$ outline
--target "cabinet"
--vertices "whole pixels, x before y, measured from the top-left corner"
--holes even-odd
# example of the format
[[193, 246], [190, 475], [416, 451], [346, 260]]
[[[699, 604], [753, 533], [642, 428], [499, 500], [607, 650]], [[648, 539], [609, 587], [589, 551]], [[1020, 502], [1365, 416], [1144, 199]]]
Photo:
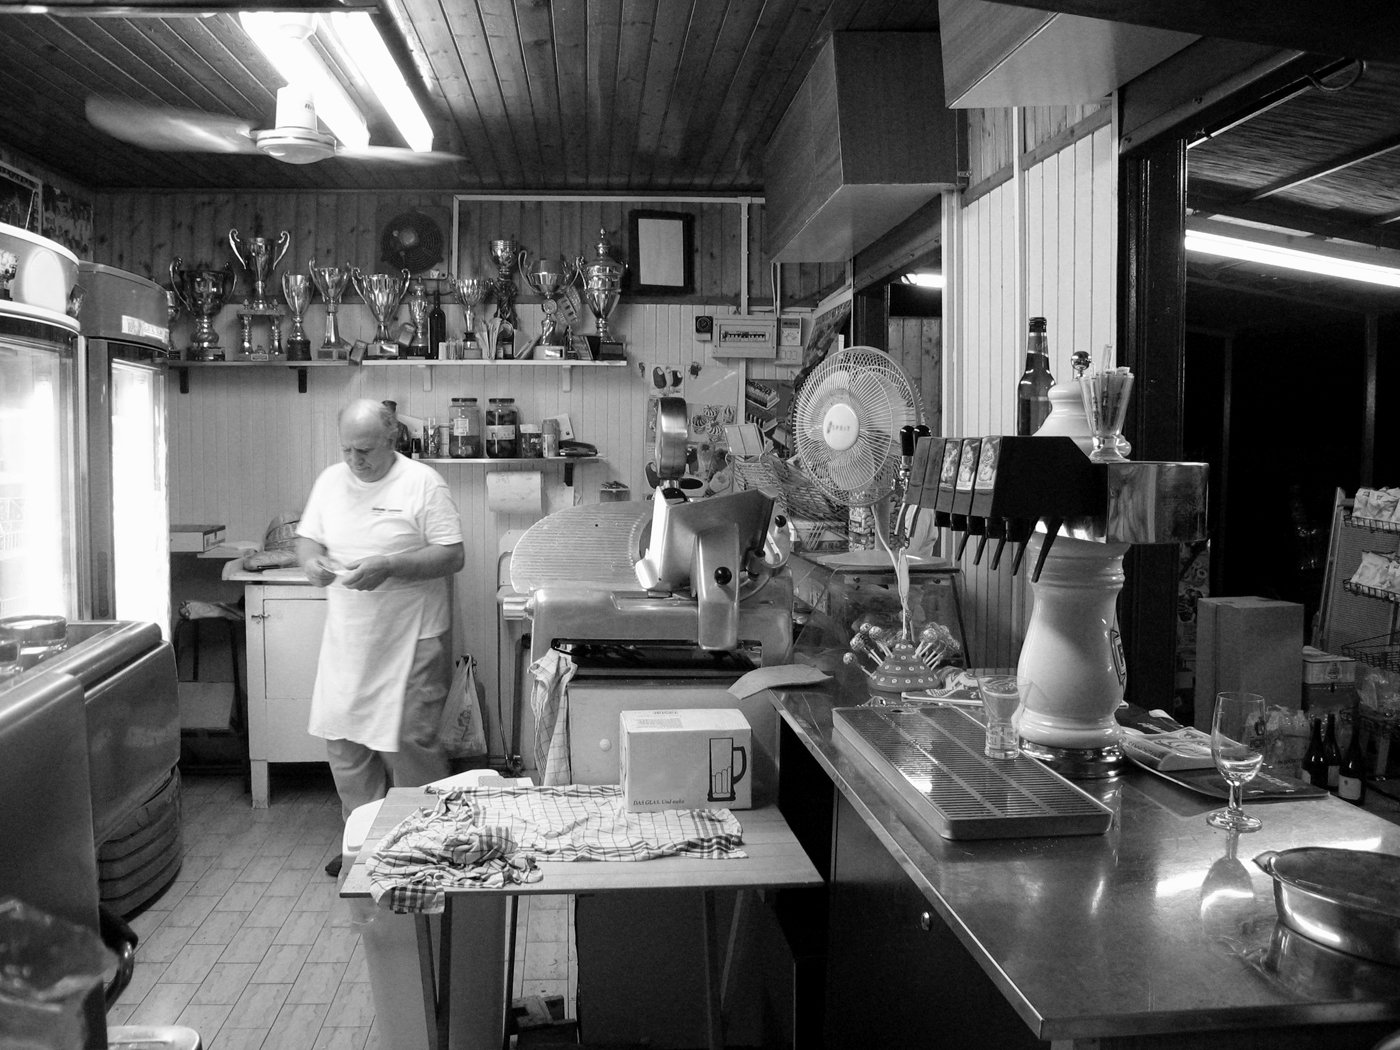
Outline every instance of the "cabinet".
[[323, 592], [306, 584], [245, 584], [248, 721], [248, 738], [253, 808], [266, 808], [269, 803], [269, 764], [273, 762], [326, 762], [325, 741], [307, 733], [312, 692], [326, 612]]

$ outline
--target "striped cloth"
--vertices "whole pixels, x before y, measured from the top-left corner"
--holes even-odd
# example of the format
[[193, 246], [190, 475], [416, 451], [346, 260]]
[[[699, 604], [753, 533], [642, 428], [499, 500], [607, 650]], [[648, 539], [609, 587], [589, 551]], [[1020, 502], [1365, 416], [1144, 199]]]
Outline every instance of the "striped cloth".
[[499, 888], [509, 884], [536, 883], [543, 878], [536, 861], [637, 861], [669, 856], [709, 859], [743, 859], [741, 824], [729, 810], [671, 810], [649, 813], [627, 813], [617, 785], [548, 787], [425, 789], [442, 793], [432, 811], [420, 809], [383, 838], [366, 863], [374, 901], [396, 913], [442, 913], [446, 887]]

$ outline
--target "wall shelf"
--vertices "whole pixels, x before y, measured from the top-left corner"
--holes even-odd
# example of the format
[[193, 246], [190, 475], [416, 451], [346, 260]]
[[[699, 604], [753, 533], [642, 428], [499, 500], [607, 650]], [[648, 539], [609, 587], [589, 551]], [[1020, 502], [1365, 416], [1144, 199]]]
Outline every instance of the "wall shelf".
[[391, 359], [364, 359], [359, 365], [347, 359], [298, 361], [279, 360], [261, 361], [242, 361], [170, 360], [165, 365], [179, 374], [179, 392], [188, 393], [188, 373], [190, 369], [229, 368], [289, 369], [297, 371], [298, 393], [306, 393], [306, 371], [310, 368], [339, 367], [410, 367], [423, 371], [423, 390], [432, 391], [432, 370], [440, 368], [473, 368], [477, 369], [514, 368], [561, 368], [561, 391], [568, 392], [572, 387], [572, 373], [574, 368], [626, 368], [627, 360], [586, 361], [574, 360], [459, 360]]

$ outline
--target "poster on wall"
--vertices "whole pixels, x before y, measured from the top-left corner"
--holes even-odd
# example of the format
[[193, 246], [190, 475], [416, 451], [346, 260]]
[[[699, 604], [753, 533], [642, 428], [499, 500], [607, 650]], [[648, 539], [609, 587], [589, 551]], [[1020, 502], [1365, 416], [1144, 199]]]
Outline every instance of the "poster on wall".
[[794, 385], [794, 381], [790, 379], [750, 379], [745, 382], [744, 422], [756, 425], [764, 440], [764, 452], [770, 451], [785, 459], [791, 455], [791, 436], [789, 432], [789, 422]]
[[41, 233], [41, 184], [39, 180], [7, 164], [0, 163], [0, 222], [27, 230], [34, 233]]
[[91, 201], [68, 193], [46, 184], [43, 188], [43, 234], [65, 246], [82, 260], [92, 259], [93, 214]]

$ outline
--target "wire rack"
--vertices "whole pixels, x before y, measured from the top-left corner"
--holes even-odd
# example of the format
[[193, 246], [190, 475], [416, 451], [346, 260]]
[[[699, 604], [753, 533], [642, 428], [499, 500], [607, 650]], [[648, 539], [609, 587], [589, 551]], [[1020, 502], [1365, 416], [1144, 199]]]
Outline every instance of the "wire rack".
[[735, 477], [740, 489], [757, 489], [772, 497], [788, 516], [825, 527], [846, 527], [847, 509], [834, 502], [804, 473], [790, 462], [768, 453], [755, 457], [733, 457], [731, 461]]
[[1400, 521], [1385, 519], [1368, 518], [1349, 512], [1344, 512], [1344, 521], [1352, 527], [1369, 529], [1374, 532], [1400, 533]]
[[1354, 642], [1343, 644], [1341, 648], [1344, 655], [1378, 668], [1400, 673], [1400, 642], [1396, 641], [1393, 632]]

